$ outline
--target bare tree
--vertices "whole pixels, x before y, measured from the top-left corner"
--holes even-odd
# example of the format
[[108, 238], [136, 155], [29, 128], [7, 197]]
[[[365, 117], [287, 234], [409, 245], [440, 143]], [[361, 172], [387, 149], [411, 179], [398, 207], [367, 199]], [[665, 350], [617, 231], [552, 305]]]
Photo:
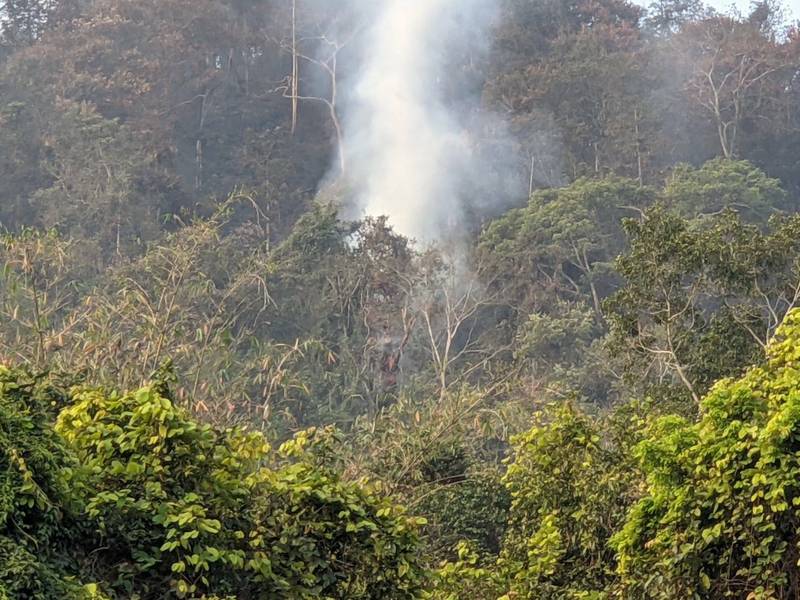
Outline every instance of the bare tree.
[[650, 359], [645, 373], [654, 375], [660, 383], [675, 375], [697, 404], [701, 399], [696, 384], [689, 375], [687, 367], [679, 357], [680, 333], [686, 330], [692, 330], [696, 313], [695, 305], [700, 287], [697, 281], [689, 290], [685, 290], [685, 301], [675, 307], [672, 299], [675, 294], [673, 290], [662, 289], [661, 293], [664, 300], [662, 307], [652, 314], [652, 323], [646, 332], [641, 320], [636, 323], [640, 333], [632, 339], [635, 350]]
[[418, 343], [424, 348], [434, 374], [440, 398], [444, 398], [452, 388], [461, 384], [488, 366], [491, 361], [508, 350], [506, 345], [496, 343], [495, 338], [488, 343], [484, 335], [492, 320], [485, 318], [484, 311], [499, 304], [499, 298], [490, 288], [476, 280], [473, 275], [453, 265], [446, 265], [444, 270], [426, 274], [416, 281], [410, 281], [406, 296], [408, 304], [403, 316], [406, 322], [421, 324], [422, 336]]
[[799, 63], [789, 44], [783, 44], [768, 36], [754, 23], [744, 22], [728, 17], [716, 17], [691, 25], [680, 38], [693, 69], [685, 87], [691, 99], [710, 116], [716, 128], [723, 157], [734, 158], [738, 153], [738, 144], [742, 123], [747, 119], [771, 119], [780, 115], [773, 105], [780, 100]]
[[[336, 21], [326, 23], [316, 22], [308, 27], [309, 35], [298, 35], [298, 23], [296, 7], [296, 0], [292, 1], [291, 32], [288, 39], [275, 40], [281, 49], [292, 57], [292, 72], [273, 91], [290, 100], [292, 104], [292, 131], [296, 129], [298, 116], [298, 102], [305, 101], [319, 103], [326, 107], [334, 132], [339, 160], [340, 169], [343, 174], [346, 170], [346, 160], [343, 141], [343, 132], [338, 103], [339, 98], [338, 87], [338, 67], [339, 54], [352, 40], [358, 32], [356, 28], [344, 38], [336, 33], [337, 25]], [[304, 93], [301, 89], [300, 61], [319, 70], [325, 76], [327, 87], [327, 94]]]

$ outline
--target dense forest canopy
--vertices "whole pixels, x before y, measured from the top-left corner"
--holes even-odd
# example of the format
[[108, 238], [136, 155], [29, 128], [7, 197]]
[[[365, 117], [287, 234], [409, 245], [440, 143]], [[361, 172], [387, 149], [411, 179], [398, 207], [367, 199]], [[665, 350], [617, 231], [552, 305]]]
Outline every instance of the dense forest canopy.
[[0, 16], [0, 600], [355, 598], [453, 600], [730, 598], [784, 600], [800, 597], [800, 209], [800, 30], [777, 0], [756, 0], [747, 11], [723, 13], [694, 0], [492, 0], [404, 2], [393, 0], [1, 0]]

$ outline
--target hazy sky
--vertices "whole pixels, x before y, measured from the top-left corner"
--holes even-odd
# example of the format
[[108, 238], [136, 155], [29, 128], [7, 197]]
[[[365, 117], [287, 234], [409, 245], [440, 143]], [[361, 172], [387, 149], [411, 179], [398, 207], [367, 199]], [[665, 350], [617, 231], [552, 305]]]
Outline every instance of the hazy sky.
[[[706, 0], [706, 3], [719, 10], [724, 10], [731, 7], [732, 5], [737, 7], [742, 10], [746, 9], [751, 5], [751, 0]], [[784, 5], [787, 7], [794, 17], [800, 18], [800, 0], [784, 0]], [[650, 4], [650, 0], [637, 0], [639, 4], [646, 6]]]
[[[747, 9], [751, 4], [751, 0], [711, 0], [706, 3], [718, 9], [724, 9], [729, 8], [732, 4], [742, 9]], [[785, 0], [784, 5], [795, 15], [800, 15], [800, 0]]]

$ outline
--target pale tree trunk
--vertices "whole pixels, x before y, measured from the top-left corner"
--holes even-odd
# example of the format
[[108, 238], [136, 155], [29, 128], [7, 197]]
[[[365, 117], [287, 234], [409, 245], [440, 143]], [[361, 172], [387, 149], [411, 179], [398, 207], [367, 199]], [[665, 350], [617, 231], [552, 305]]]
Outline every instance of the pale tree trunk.
[[643, 165], [642, 148], [640, 128], [640, 117], [638, 109], [637, 107], [634, 111], [636, 144], [637, 162], [637, 172], [639, 185], [643, 186]]
[[346, 170], [346, 162], [344, 144], [343, 132], [337, 109], [338, 90], [337, 83], [337, 56], [335, 53], [332, 60], [331, 87], [331, 101], [329, 105], [330, 112], [335, 131], [338, 151], [341, 174], [344, 174]]
[[199, 192], [203, 185], [203, 171], [204, 169], [203, 154], [204, 149], [203, 144], [203, 137], [204, 129], [208, 107], [209, 97], [211, 91], [206, 90], [201, 97], [201, 101], [200, 116], [198, 130], [198, 136], [196, 140], [195, 149], [195, 192]]
[[245, 96], [249, 96], [250, 92], [250, 75], [249, 68], [250, 58], [247, 50], [242, 50], [241, 54], [242, 56], [243, 71], [244, 89]]
[[291, 88], [291, 101], [292, 105], [291, 128], [292, 136], [295, 133], [298, 119], [298, 98], [299, 87], [298, 83], [299, 77], [299, 63], [297, 49], [296, 11], [296, 0], [292, 0], [292, 34], [292, 65]]
[[202, 187], [203, 181], [203, 148], [202, 139], [198, 138], [196, 141], [195, 174], [195, 180], [194, 184], [195, 192], [199, 192]]
[[599, 145], [596, 141], [593, 146], [594, 150], [594, 156], [595, 162], [594, 167], [595, 173], [599, 173], [600, 171], [600, 162]]
[[528, 196], [529, 200], [532, 197], [534, 188], [534, 182], [535, 160], [535, 156], [531, 156], [530, 176], [529, 183], [529, 192]]

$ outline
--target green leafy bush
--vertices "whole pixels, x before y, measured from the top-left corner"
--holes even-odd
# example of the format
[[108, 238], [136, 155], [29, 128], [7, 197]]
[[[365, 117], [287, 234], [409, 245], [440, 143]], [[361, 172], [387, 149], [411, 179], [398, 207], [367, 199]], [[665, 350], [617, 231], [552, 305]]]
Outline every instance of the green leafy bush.
[[515, 453], [503, 481], [511, 500], [507, 530], [498, 557], [480, 556], [474, 547], [461, 545], [457, 561], [444, 564], [436, 574], [430, 595], [434, 600], [450, 600], [459, 597], [465, 587], [482, 591], [473, 598], [485, 600], [596, 598], [615, 582], [615, 555], [607, 542], [623, 523], [635, 489], [637, 474], [628, 458], [637, 416], [629, 410], [621, 410], [609, 419], [597, 422], [568, 404], [542, 411], [532, 429], [514, 439]]
[[[0, 374], [0, 490], [0, 598], [101, 598], [101, 589], [112, 598], [338, 598], [414, 598], [422, 582], [417, 533], [419, 522], [382, 496], [379, 489], [364, 482], [345, 482], [324, 455], [332, 434], [326, 431], [305, 431], [273, 453], [262, 435], [241, 429], [221, 430], [195, 421], [173, 403], [162, 382], [125, 394], [78, 388], [61, 395], [54, 386], [5, 369]], [[83, 587], [77, 581], [96, 581]]]
[[636, 450], [647, 478], [647, 492], [634, 508], [623, 530], [613, 540], [620, 559], [620, 572], [627, 597], [658, 598], [749, 598], [756, 600], [795, 598], [800, 590], [800, 572], [797, 567], [800, 540], [796, 529], [800, 516], [800, 311], [790, 313], [768, 350], [768, 364], [750, 370], [741, 380], [721, 380], [702, 401], [699, 421], [693, 424], [676, 417], [665, 417], [652, 424]]
[[51, 426], [56, 406], [65, 399], [56, 388], [42, 383], [28, 376], [0, 367], [0, 600], [22, 598], [34, 600], [70, 599], [90, 597], [89, 592], [81, 588], [74, 577], [78, 556], [74, 547], [82, 532], [75, 521], [82, 508], [71, 495], [69, 481], [78, 463]]

